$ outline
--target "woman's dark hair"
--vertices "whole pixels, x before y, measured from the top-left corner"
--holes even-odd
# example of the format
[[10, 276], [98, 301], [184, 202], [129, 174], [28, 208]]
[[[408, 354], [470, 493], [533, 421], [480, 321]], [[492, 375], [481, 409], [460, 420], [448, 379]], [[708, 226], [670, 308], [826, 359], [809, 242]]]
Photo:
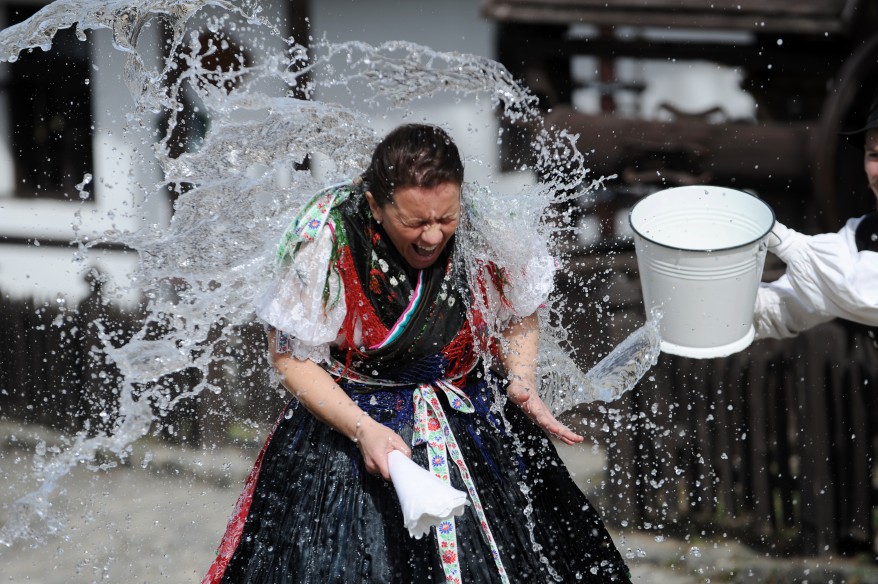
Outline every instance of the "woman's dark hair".
[[396, 188], [411, 187], [431, 188], [446, 182], [452, 182], [459, 185], [463, 183], [464, 170], [458, 149], [448, 134], [442, 129], [436, 126], [420, 124], [407, 124], [396, 128], [384, 137], [374, 150], [370, 165], [363, 175], [363, 179], [377, 204], [382, 207], [393, 200], [393, 193]]

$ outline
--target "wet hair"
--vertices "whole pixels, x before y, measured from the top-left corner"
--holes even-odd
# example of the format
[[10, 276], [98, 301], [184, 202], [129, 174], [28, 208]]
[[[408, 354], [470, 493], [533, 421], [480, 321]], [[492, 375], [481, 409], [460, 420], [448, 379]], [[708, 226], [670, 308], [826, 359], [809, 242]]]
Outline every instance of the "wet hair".
[[374, 150], [370, 164], [363, 177], [367, 190], [371, 192], [376, 203], [382, 208], [388, 203], [392, 202], [394, 190], [398, 188], [411, 187], [431, 188], [447, 182], [452, 182], [458, 185], [463, 183], [464, 170], [459, 152], [454, 142], [444, 130], [436, 126], [421, 124], [407, 124], [398, 127], [385, 136]]

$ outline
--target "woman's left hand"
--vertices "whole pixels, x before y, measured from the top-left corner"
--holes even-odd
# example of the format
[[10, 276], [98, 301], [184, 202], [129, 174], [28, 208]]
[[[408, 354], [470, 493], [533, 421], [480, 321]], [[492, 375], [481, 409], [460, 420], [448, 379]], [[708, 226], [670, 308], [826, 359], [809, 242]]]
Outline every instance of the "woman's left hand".
[[585, 439], [557, 420], [539, 396], [534, 389], [519, 381], [511, 381], [507, 387], [507, 395], [510, 400], [521, 408], [524, 413], [549, 434], [566, 444], [571, 445], [581, 442]]

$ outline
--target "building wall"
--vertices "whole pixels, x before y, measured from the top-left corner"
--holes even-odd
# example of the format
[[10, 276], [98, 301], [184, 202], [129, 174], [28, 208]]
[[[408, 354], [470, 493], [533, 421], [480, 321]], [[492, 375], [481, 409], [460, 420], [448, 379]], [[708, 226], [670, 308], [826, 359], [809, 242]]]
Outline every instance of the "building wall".
[[[123, 286], [137, 258], [132, 254], [92, 251], [85, 262], [76, 262], [75, 249], [47, 245], [48, 240], [67, 241], [83, 235], [93, 239], [108, 229], [133, 230], [147, 224], [166, 224], [169, 218], [168, 204], [155, 194], [143, 206], [143, 196], [161, 179], [156, 165], [145, 164], [144, 147], [149, 138], [145, 131], [128, 127], [126, 116], [133, 103], [122, 81], [125, 55], [113, 48], [108, 31], [95, 31], [90, 34], [94, 42], [92, 74], [94, 129], [94, 201], [83, 201], [73, 192], [68, 200], [44, 200], [14, 197], [9, 110], [0, 99], [0, 154], [0, 237], [29, 240], [29, 245], [0, 245], [0, 292], [15, 297], [32, 296], [42, 300], [63, 299], [70, 303], [76, 302], [89, 291], [80, 273], [93, 265], [108, 275]], [[456, 50], [488, 55], [490, 45], [490, 25], [479, 18], [477, 2], [456, 0], [448, 3], [405, 2], [385, 2], [380, 10], [375, 10], [373, 3], [331, 1], [310, 2], [312, 35], [336, 41], [357, 40], [373, 43], [396, 39], [410, 40], [442, 50]], [[439, 114], [423, 113], [441, 125], [466, 128], [469, 111], [446, 101]], [[467, 155], [484, 157], [488, 145], [481, 143], [476, 146], [467, 143]], [[8, 66], [0, 63], [0, 79], [7, 74]], [[279, 13], [286, 8], [273, 8], [267, 3], [267, 12]], [[383, 119], [377, 126], [389, 127], [394, 123]], [[133, 301], [129, 294], [122, 299]], [[143, 212], [131, 213], [136, 207]]]
[[[126, 116], [133, 105], [121, 79], [125, 55], [112, 48], [108, 31], [92, 32], [94, 43], [92, 72], [94, 131], [94, 201], [80, 201], [74, 192], [69, 201], [16, 198], [12, 194], [9, 112], [0, 95], [0, 172], [0, 238], [29, 238], [30, 245], [0, 245], [0, 292], [15, 297], [32, 296], [42, 300], [62, 299], [74, 304], [89, 291], [81, 272], [95, 266], [123, 286], [136, 261], [135, 255], [112, 252], [91, 252], [86, 261], [76, 262], [75, 250], [41, 244], [40, 240], [70, 241], [79, 233], [93, 239], [108, 229], [128, 230], [151, 224], [166, 225], [170, 215], [168, 201], [154, 193], [142, 206], [143, 198], [160, 179], [157, 166], [149, 163], [147, 131], [128, 127]], [[440, 51], [453, 51], [493, 57], [493, 23], [480, 18], [480, 3], [473, 0], [449, 0], [442, 2], [387, 0], [379, 3], [348, 0], [312, 0], [309, 5], [312, 38], [338, 42], [357, 40], [376, 45], [389, 40], [407, 40]], [[404, 121], [427, 121], [446, 127], [458, 143], [466, 160], [467, 179], [502, 189], [515, 189], [534, 180], [528, 173], [500, 173], [497, 169], [497, 124], [488, 101], [447, 95], [414, 103], [409, 112], [368, 111], [377, 133], [382, 133]], [[749, 106], [727, 89], [735, 84], [734, 75], [708, 65], [671, 72], [668, 67], [651, 67], [636, 63], [623, 65], [620, 74], [654, 80], [645, 94], [647, 105], [668, 99], [685, 108], [687, 100], [704, 109], [717, 100], [732, 99], [735, 117]], [[281, 22], [290, 2], [265, 3], [267, 13], [278, 14]], [[588, 77], [591, 64], [574, 63], [574, 75]], [[595, 107], [587, 92], [582, 92], [577, 105], [586, 110]], [[344, 100], [344, 95], [317, 91], [315, 99]], [[137, 294], [122, 294], [119, 301], [134, 302]], [[695, 76], [706, 91], [693, 92]], [[704, 79], [712, 75], [722, 81], [722, 86]], [[7, 72], [7, 65], [0, 63], [0, 81]], [[723, 86], [722, 93], [708, 89]], [[678, 84], [674, 79], [689, 80]], [[654, 115], [650, 110], [639, 114]]]
[[[85, 261], [76, 261], [77, 249], [49, 245], [49, 241], [64, 242], [79, 238], [93, 240], [109, 229], [134, 230], [146, 223], [162, 223], [168, 220], [167, 205], [157, 198], [143, 204], [144, 187], [158, 182], [158, 169], [145, 163], [136, 150], [147, 137], [147, 130], [129, 127], [125, 117], [131, 108], [131, 99], [122, 81], [125, 56], [113, 47], [107, 30], [90, 34], [93, 43], [91, 72], [88, 81], [92, 88], [92, 112], [94, 124], [92, 200], [81, 200], [77, 192], [67, 193], [67, 199], [16, 197], [13, 183], [10, 116], [15, 115], [6, 103], [0, 102], [0, 193], [0, 292], [15, 297], [30, 296], [40, 300], [76, 302], [90, 291], [81, 274], [86, 269], [97, 268], [118, 282], [125, 282], [137, 258], [131, 253], [91, 252]], [[2, 244], [2, 238], [30, 241], [28, 245]], [[0, 79], [8, 77], [9, 65], [0, 62]], [[119, 297], [124, 302], [134, 301], [130, 294]]]

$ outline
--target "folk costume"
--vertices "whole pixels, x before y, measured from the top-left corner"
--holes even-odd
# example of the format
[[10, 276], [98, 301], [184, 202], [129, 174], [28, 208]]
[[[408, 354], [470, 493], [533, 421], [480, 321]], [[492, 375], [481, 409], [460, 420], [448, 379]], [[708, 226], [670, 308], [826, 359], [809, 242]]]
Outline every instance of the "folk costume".
[[[452, 582], [629, 582], [627, 569], [595, 510], [572, 481], [546, 434], [512, 404], [504, 408], [503, 382], [486, 364], [485, 356], [494, 351], [490, 322], [534, 313], [551, 289], [552, 263], [545, 248], [523, 263], [544, 269], [510, 275], [487, 263], [464, 266], [460, 230], [469, 228], [464, 220], [440, 259], [423, 271], [409, 267], [371, 216], [361, 183], [351, 181], [322, 191], [307, 205], [285, 235], [279, 250], [279, 274], [257, 306], [257, 314], [278, 331], [278, 349], [320, 363], [363, 410], [412, 444], [412, 460], [470, 496], [464, 515], [444, 522], [422, 539], [413, 539], [405, 529], [393, 485], [366, 472], [356, 444], [315, 418], [292, 398], [277, 422], [247, 481], [215, 561], [204, 581], [213, 583]], [[497, 314], [484, 314], [485, 307], [495, 307]]]

